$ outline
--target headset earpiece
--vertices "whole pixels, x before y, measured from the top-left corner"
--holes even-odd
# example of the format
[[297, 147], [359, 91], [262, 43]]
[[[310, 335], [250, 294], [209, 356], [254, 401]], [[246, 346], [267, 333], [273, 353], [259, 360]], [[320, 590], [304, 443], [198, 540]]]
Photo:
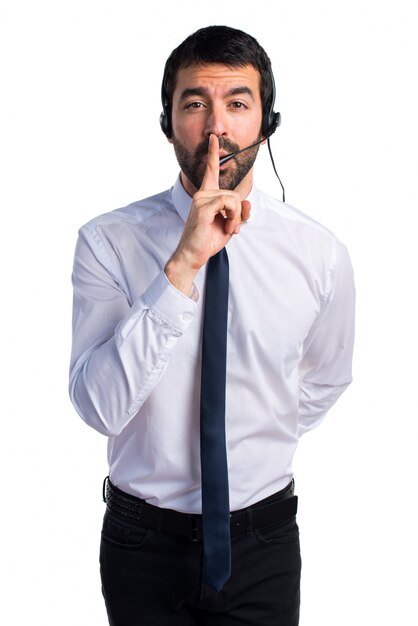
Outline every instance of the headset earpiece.
[[270, 76], [272, 87], [271, 101], [268, 106], [264, 109], [263, 114], [262, 135], [266, 138], [270, 137], [277, 129], [281, 122], [281, 116], [280, 112], [275, 112], [274, 107], [276, 95], [275, 83], [273, 73], [270, 67]]
[[172, 136], [170, 116], [170, 115], [167, 107], [164, 107], [164, 109], [160, 116], [160, 125], [163, 132], [169, 140]]
[[266, 138], [270, 137], [276, 130], [280, 126], [281, 122], [281, 116], [280, 112], [273, 112], [267, 117], [267, 123], [264, 129], [264, 126], [262, 135]]
[[169, 140], [172, 137], [171, 112], [169, 102], [165, 91], [164, 84], [164, 78], [163, 80], [161, 90], [161, 97], [163, 110], [160, 116], [160, 125], [163, 132]]

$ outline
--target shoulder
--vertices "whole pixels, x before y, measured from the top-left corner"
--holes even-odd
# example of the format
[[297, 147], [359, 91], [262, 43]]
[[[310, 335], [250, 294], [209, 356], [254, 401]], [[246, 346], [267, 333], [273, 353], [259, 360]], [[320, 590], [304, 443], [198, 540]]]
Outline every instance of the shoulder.
[[161, 223], [162, 216], [166, 216], [172, 212], [173, 207], [171, 199], [171, 189], [132, 203], [126, 206], [97, 216], [82, 226], [79, 230], [75, 253], [75, 259], [83, 259], [87, 263], [88, 258], [98, 260], [106, 267], [111, 266], [113, 258], [113, 265], [117, 264], [116, 259], [125, 254], [136, 245], [143, 247], [147, 245], [149, 231], [153, 228], [157, 229]]
[[171, 189], [132, 203], [124, 207], [108, 212], [99, 215], [88, 222], [81, 227], [81, 231], [87, 232], [93, 235], [99, 230], [126, 225], [130, 225], [145, 226], [151, 220], [172, 207], [171, 194]]
[[326, 254], [326, 250], [331, 254], [345, 254], [346, 250], [345, 246], [330, 229], [299, 209], [287, 203], [285, 203], [256, 188], [256, 197], [260, 212], [263, 215], [265, 223], [270, 227], [275, 226], [275, 230], [288, 239], [294, 241], [295, 245], [310, 248]]
[[[289, 204], [280, 201], [257, 189], [256, 196], [263, 223], [265, 229], [272, 229], [278, 245], [283, 247], [308, 268], [314, 269], [325, 278], [325, 282], [329, 287], [335, 277], [342, 271], [348, 274], [352, 274], [352, 268], [349, 253], [344, 243], [328, 228], [305, 213]], [[325, 287], [325, 293], [329, 290]]]
[[331, 230], [305, 213], [291, 205], [283, 202], [257, 189], [257, 198], [261, 208], [266, 212], [269, 212], [279, 220], [291, 227], [292, 225], [296, 228], [303, 228], [314, 236], [315, 233], [326, 238], [335, 239], [335, 236]]

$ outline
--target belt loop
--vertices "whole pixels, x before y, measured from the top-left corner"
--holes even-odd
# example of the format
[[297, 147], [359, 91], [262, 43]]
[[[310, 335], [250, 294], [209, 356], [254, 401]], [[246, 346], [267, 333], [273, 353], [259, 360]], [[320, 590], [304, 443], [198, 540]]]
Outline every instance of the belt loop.
[[102, 493], [103, 502], [106, 503], [107, 501], [106, 489], [108, 481], [109, 481], [109, 476], [106, 476], [103, 482]]
[[252, 532], [253, 530], [253, 514], [252, 507], [250, 507], [246, 509], [246, 533], [248, 534]]

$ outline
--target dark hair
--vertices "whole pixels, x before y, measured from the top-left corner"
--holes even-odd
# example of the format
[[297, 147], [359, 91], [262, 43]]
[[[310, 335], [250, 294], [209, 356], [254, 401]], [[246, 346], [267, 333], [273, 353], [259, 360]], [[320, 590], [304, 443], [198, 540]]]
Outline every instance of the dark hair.
[[263, 118], [268, 115], [274, 94], [273, 78], [270, 59], [255, 38], [240, 30], [225, 26], [211, 26], [200, 29], [188, 37], [171, 53], [166, 62], [162, 84], [162, 96], [163, 110], [171, 129], [171, 117], [172, 99], [178, 70], [193, 65], [202, 65], [214, 63], [222, 64], [235, 68], [251, 65], [260, 73], [260, 94], [263, 107]]

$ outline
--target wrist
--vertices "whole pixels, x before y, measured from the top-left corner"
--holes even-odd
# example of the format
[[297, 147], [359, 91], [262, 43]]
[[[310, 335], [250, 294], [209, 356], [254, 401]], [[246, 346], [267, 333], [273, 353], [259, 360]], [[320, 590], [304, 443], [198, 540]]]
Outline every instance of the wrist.
[[179, 291], [188, 297], [192, 290], [194, 282], [198, 269], [191, 266], [184, 261], [173, 256], [167, 263], [164, 269], [164, 271], [170, 283]]

